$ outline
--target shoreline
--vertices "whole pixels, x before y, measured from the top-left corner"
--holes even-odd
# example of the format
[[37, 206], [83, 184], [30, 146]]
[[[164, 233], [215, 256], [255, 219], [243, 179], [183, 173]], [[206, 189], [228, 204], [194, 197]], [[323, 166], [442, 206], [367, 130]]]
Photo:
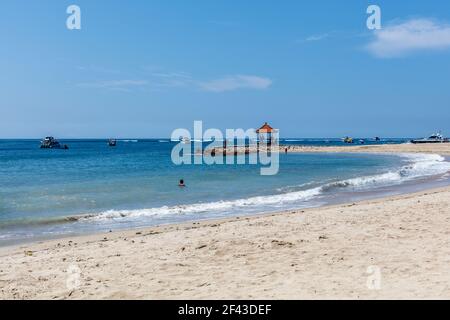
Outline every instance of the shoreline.
[[[450, 143], [428, 144], [420, 144], [404, 143], [402, 144], [391, 144], [369, 145], [356, 145], [340, 146], [336, 147], [332, 146], [322, 146], [318, 147], [310, 146], [295, 146], [290, 148], [287, 152], [327, 152], [336, 153], [343, 152], [342, 150], [347, 153], [395, 153], [393, 154], [403, 153], [436, 154], [444, 156], [450, 156]], [[280, 146], [281, 150], [288, 146]]]
[[[193, 222], [212, 221], [219, 219], [225, 219], [239, 217], [243, 218], [271, 214], [275, 214], [285, 211], [276, 209], [272, 210], [260, 211], [247, 214], [246, 212], [236, 213], [222, 217], [193, 218], [182, 221], [175, 221], [158, 224], [152, 224], [137, 226], [131, 226], [109, 229], [85, 231], [81, 231], [51, 235], [34, 236], [31, 238], [4, 240], [0, 241], [0, 248], [4, 248], [25, 245], [29, 245], [42, 242], [63, 239], [101, 234], [109, 232], [118, 232], [130, 230], [136, 230], [164, 226], [189, 224]], [[323, 199], [319, 205], [312, 204], [308, 206], [292, 205], [287, 207], [285, 210], [296, 210], [314, 208], [319, 208], [342, 204], [353, 201], [355, 202], [378, 199], [393, 196], [413, 193], [441, 187], [450, 186], [450, 178], [447, 183], [442, 183], [429, 179], [425, 179], [421, 181], [416, 181], [404, 182], [403, 184], [392, 186], [395, 190], [386, 191], [390, 186], [381, 187], [368, 192], [364, 195], [360, 196], [348, 194], [349, 195], [342, 194], [334, 199]], [[289, 149], [289, 153], [317, 153], [368, 154], [374, 153], [383, 154], [388, 154], [400, 157], [406, 157], [412, 154], [404, 151], [390, 152], [384, 150], [387, 145], [372, 145], [368, 147], [378, 147], [384, 149], [377, 152], [367, 151], [365, 146], [352, 146], [328, 147], [295, 146]], [[87, 218], [95, 217], [95, 214], [91, 214], [80, 215], [64, 216], [52, 219], [51, 222], [41, 222], [42, 225], [49, 224], [69, 224]], [[436, 154], [434, 148], [430, 154]], [[450, 161], [450, 157], [446, 156], [444, 157]], [[405, 146], [403, 145], [393, 145], [396, 146]], [[343, 199], [346, 197], [350, 199]]]
[[[338, 205], [247, 217], [222, 219], [132, 230], [46, 241], [29, 245], [0, 248], [0, 299], [228, 299], [357, 299], [434, 298], [441, 299], [450, 297], [450, 255], [447, 249], [449, 242], [447, 225], [450, 220], [450, 186], [411, 194]], [[369, 290], [366, 285], [369, 266], [376, 266], [383, 270], [381, 290]], [[415, 212], [412, 217], [410, 209], [436, 205], [436, 199], [444, 208], [436, 208], [440, 215], [432, 217]], [[70, 274], [70, 268], [75, 265], [80, 271], [80, 287], [74, 289], [66, 287]], [[395, 217], [386, 211], [386, 207], [395, 208]], [[431, 224], [431, 231], [424, 222]]]
[[[394, 144], [360, 145], [352, 144], [341, 146], [314, 146], [292, 145], [284, 145], [272, 146], [270, 150], [272, 152], [287, 153], [392, 153], [396, 154], [401, 153], [439, 154], [445, 156], [450, 156], [450, 143], [422, 144], [403, 143], [399, 144]], [[256, 146], [245, 147], [243, 146], [238, 146], [236, 147], [229, 147], [225, 149], [220, 147], [206, 149], [204, 152], [205, 155], [211, 155], [212, 150], [214, 150], [216, 154], [235, 155], [241, 155], [258, 152]]]
[[[449, 232], [445, 227], [450, 221], [450, 186], [407, 194], [313, 208], [283, 211], [249, 216], [225, 218], [141, 228], [89, 235], [73, 236], [0, 248], [0, 299], [101, 299], [106, 298], [153, 299], [245, 299], [378, 298], [382, 299], [403, 298], [450, 298], [450, 253], [447, 249]], [[367, 268], [371, 266], [380, 266], [383, 281], [380, 290], [367, 289]], [[70, 267], [75, 265], [79, 272], [80, 287], [68, 288], [67, 281], [70, 277]], [[450, 154], [450, 148], [434, 147], [424, 153]], [[367, 151], [367, 146], [353, 146], [331, 152], [347, 152], [349, 148]]]

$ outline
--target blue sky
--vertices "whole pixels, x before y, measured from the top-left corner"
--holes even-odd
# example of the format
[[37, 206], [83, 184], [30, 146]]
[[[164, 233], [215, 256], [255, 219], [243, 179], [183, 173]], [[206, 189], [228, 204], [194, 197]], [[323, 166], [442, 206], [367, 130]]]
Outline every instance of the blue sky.
[[[2, 42], [0, 49], [0, 138], [37, 138], [48, 135], [66, 138], [125, 137], [168, 137], [175, 128], [191, 128], [194, 120], [202, 120], [207, 128], [253, 128], [267, 121], [280, 129], [281, 137], [338, 137], [349, 135], [361, 137], [382, 136], [397, 137], [426, 135], [437, 129], [450, 136], [450, 1], [286, 1], [164, 0], [159, 1], [63, 0], [46, 1], [2, 0], [0, 30]], [[382, 11], [382, 31], [369, 31], [366, 26], [368, 4], [378, 4]], [[82, 14], [82, 29], [69, 31], [66, 27], [66, 8], [73, 3], [81, 7]]]

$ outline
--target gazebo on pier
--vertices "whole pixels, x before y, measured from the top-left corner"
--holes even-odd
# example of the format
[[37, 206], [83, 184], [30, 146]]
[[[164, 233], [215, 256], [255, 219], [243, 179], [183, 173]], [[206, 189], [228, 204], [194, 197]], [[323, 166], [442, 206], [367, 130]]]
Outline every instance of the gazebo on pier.
[[278, 129], [275, 129], [270, 126], [266, 121], [263, 126], [260, 128], [256, 130], [257, 136], [258, 134], [258, 139], [257, 143], [258, 149], [261, 142], [264, 142], [267, 146], [271, 146], [272, 144], [277, 138]]

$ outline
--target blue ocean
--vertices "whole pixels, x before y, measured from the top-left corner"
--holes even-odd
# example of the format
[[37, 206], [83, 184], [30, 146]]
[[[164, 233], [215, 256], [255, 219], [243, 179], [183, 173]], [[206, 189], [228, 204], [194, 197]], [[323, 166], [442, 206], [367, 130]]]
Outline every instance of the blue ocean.
[[[105, 140], [60, 140], [69, 146], [69, 150], [40, 149], [40, 140], [0, 140], [0, 245], [79, 234], [233, 216], [240, 216], [298, 208], [314, 207], [332, 203], [357, 200], [418, 190], [427, 186], [448, 184], [449, 161], [439, 155], [345, 154], [309, 153], [303, 154], [281, 154], [279, 174], [271, 176], [261, 176], [259, 165], [174, 165], [171, 160], [171, 151], [175, 144], [168, 139], [119, 139], [116, 147], [109, 147]], [[280, 144], [305, 145], [342, 145], [341, 139], [281, 139]], [[408, 139], [389, 139], [379, 142], [366, 143], [404, 143]], [[179, 179], [184, 179], [186, 188], [178, 188]]]

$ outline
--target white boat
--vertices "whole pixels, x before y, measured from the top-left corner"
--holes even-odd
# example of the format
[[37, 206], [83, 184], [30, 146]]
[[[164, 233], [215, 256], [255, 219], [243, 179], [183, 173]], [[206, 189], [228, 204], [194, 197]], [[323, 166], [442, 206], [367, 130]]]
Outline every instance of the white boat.
[[444, 138], [441, 133], [437, 133], [432, 135], [427, 138], [417, 139], [411, 140], [411, 143], [415, 144], [434, 143], [448, 143], [450, 142], [448, 138]]
[[184, 144], [190, 144], [191, 142], [191, 140], [187, 137], [180, 137], [180, 142]]

